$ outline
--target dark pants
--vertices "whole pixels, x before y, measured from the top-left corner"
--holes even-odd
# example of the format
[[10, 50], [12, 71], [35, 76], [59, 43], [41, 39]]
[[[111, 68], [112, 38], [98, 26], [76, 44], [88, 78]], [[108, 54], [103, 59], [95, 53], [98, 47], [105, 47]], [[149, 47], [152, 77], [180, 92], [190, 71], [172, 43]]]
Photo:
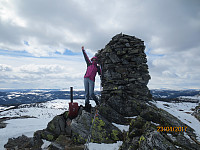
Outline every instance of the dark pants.
[[98, 104], [98, 98], [95, 96], [94, 91], [94, 85], [95, 85], [94, 81], [93, 81], [88, 78], [84, 78], [84, 82], [85, 92], [85, 105], [88, 105], [89, 103], [89, 98], [91, 98], [95, 101], [98, 106], [99, 102]]

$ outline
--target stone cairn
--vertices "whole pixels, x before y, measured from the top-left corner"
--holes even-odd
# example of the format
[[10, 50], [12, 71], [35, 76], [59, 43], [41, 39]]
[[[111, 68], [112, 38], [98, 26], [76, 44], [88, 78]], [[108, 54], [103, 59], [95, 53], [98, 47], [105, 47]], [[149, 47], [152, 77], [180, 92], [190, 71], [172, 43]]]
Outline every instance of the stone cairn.
[[120, 33], [113, 37], [111, 41], [106, 45], [104, 49], [99, 50], [96, 54], [101, 65], [102, 71], [102, 84], [103, 90], [101, 94], [101, 99], [103, 103], [106, 103], [116, 110], [119, 113], [124, 116], [128, 116], [133, 115], [132, 111], [134, 103], [134, 101], [147, 101], [151, 99], [151, 95], [149, 90], [147, 86], [150, 77], [148, 69], [146, 54], [144, 52], [145, 48], [144, 43], [145, 42], [135, 37], [127, 35]]

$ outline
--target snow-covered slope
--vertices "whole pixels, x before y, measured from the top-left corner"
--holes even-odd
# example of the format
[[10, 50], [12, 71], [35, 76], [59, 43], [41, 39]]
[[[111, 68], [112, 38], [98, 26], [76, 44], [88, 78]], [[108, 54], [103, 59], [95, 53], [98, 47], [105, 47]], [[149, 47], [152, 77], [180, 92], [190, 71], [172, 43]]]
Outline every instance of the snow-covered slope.
[[[0, 113], [0, 118], [7, 117], [11, 118], [11, 119], [6, 121], [7, 125], [6, 128], [4, 128], [0, 129], [0, 149], [4, 149], [3, 146], [8, 140], [8, 138], [21, 136], [23, 134], [27, 136], [32, 137], [34, 132], [38, 130], [45, 129], [49, 121], [51, 121], [55, 116], [64, 113], [67, 109], [68, 111], [68, 104], [71, 100], [61, 99], [57, 99], [55, 100], [54, 100], [42, 103], [25, 104], [21, 105], [16, 109], [12, 109], [1, 112]], [[200, 140], [200, 122], [194, 117], [190, 114], [194, 111], [190, 110], [199, 104], [195, 103], [190, 103], [186, 102], [182, 103], [171, 103], [167, 102], [158, 101], [153, 103], [158, 107], [163, 109], [167, 111], [195, 130], [196, 133], [198, 137], [199, 142]], [[100, 149], [104, 149], [113, 150], [118, 149], [122, 142], [117, 142], [119, 143], [111, 144], [102, 144], [90, 143], [89, 146], [90, 150]], [[123, 131], [123, 130], [127, 131], [129, 126], [125, 126], [112, 123], [116, 126], [121, 130]], [[74, 102], [78, 102], [80, 106], [85, 104], [83, 99], [77, 99], [79, 100], [74, 100]], [[33, 118], [19, 119], [12, 119], [14, 117], [24, 117], [22, 116], [31, 117]], [[93, 107], [95, 106], [95, 102], [94, 101], [90, 101]], [[50, 144], [47, 141], [46, 145]], [[134, 119], [137, 116], [133, 116]]]
[[180, 96], [179, 98], [192, 99], [199, 100], [200, 102], [200, 95], [196, 95], [194, 96]]
[[196, 103], [200, 102], [200, 95], [196, 95], [194, 96], [182, 96], [178, 97], [179, 100], [183, 102], [185, 101], [186, 102], [192, 102]]
[[[36, 104], [37, 103], [32, 104], [28, 104], [20, 105], [18, 109], [13, 109], [1, 112], [0, 114], [0, 118], [7, 117], [14, 118], [12, 117], [16, 117], [29, 116], [33, 118], [19, 119], [11, 119], [6, 121], [7, 125], [6, 128], [0, 129], [0, 149], [3, 149], [3, 145], [8, 142], [8, 138], [21, 136], [23, 134], [27, 136], [32, 137], [34, 132], [38, 130], [44, 129], [47, 125], [49, 121], [50, 121], [57, 115], [61, 114], [67, 110], [68, 110], [68, 104], [71, 100], [56, 99], [58, 100], [49, 101], [44, 103], [40, 103]], [[74, 102], [77, 101], [81, 104], [85, 102], [82, 100], [74, 100]]]
[[11, 108], [15, 108], [15, 106], [0, 106], [0, 112], [11, 109]]
[[165, 110], [171, 114], [176, 117], [184, 123], [186, 124], [195, 130], [197, 137], [197, 138], [200, 143], [200, 123], [195, 117], [191, 115], [193, 111], [193, 109], [199, 104], [197, 103], [191, 103], [187, 102], [177, 103], [172, 103], [159, 101], [153, 103], [159, 108], [161, 108]]

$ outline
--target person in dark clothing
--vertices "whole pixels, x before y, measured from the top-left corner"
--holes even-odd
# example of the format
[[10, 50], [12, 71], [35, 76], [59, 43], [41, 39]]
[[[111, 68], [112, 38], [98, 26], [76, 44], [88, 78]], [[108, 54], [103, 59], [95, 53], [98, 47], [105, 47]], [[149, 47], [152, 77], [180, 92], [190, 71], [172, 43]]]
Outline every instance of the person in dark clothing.
[[82, 51], [87, 65], [87, 69], [85, 74], [84, 77], [85, 96], [85, 106], [86, 108], [89, 107], [89, 98], [91, 97], [96, 103], [96, 105], [99, 105], [99, 102], [97, 97], [96, 97], [94, 93], [95, 79], [97, 71], [98, 73], [101, 77], [101, 71], [100, 66], [97, 65], [97, 59], [99, 58], [95, 57], [93, 57], [92, 56], [91, 61], [88, 57], [84, 49], [84, 46], [82, 46]]

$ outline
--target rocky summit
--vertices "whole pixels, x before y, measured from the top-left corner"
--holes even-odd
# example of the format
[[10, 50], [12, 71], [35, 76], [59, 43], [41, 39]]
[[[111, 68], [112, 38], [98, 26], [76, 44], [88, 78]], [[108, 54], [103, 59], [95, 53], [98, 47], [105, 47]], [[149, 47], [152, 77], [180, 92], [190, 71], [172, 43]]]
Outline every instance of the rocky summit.
[[[63, 114], [56, 116], [49, 122], [46, 129], [36, 131], [33, 138], [28, 138], [24, 136], [16, 138], [9, 139], [8, 142], [4, 147], [7, 149], [33, 149], [37, 150], [42, 149], [43, 139], [51, 142], [48, 149], [51, 150], [58, 150], [71, 149], [75, 150], [84, 149], [89, 135], [91, 135], [90, 142], [97, 143], [114, 143], [118, 141], [124, 141], [119, 150], [174, 150], [178, 149], [185, 150], [196, 150], [200, 149], [200, 144], [195, 134], [193, 129], [188, 126], [175, 117], [163, 110], [156, 107], [152, 102], [152, 97], [147, 86], [150, 76], [148, 71], [147, 58], [146, 58], [144, 42], [138, 38], [120, 33], [113, 37], [111, 41], [102, 49], [97, 51], [96, 55], [101, 66], [102, 70], [102, 84], [103, 90], [101, 93], [101, 103], [98, 109], [98, 115], [93, 107], [90, 112], [85, 111], [83, 107], [79, 107], [78, 117], [69, 119], [68, 112], [64, 112]], [[114, 123], [121, 125], [129, 125], [129, 130], [123, 132], [113, 125]], [[23, 145], [19, 143], [24, 143]]]

